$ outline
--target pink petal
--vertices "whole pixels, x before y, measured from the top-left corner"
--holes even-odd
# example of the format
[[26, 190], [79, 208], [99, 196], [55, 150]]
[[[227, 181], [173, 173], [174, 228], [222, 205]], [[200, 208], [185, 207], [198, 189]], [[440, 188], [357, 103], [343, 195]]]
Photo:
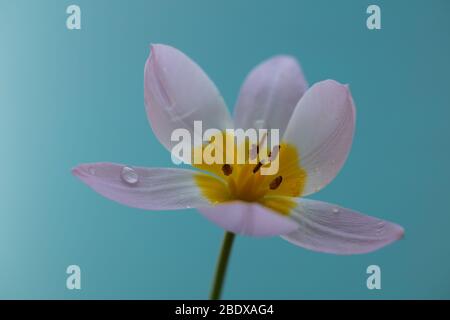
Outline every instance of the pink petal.
[[358, 254], [370, 252], [378, 249], [402, 238], [404, 234], [404, 229], [399, 225], [372, 217], [364, 215], [354, 211], [323, 202], [305, 199], [299, 199], [297, 208], [293, 214], [293, 218], [298, 221], [298, 229], [283, 236], [284, 239], [294, 244], [311, 250], [329, 253], [340, 254]]
[[348, 87], [332, 80], [327, 80], [313, 85], [304, 95], [295, 109], [283, 139], [297, 147], [300, 154], [301, 166], [306, 169], [308, 177], [303, 196], [316, 192], [333, 180], [345, 162], [351, 147], [355, 124], [355, 109], [352, 97]]
[[125, 205], [132, 207], [151, 210], [158, 210], [181, 209], [209, 205], [209, 202], [203, 198], [193, 179], [193, 175], [198, 173], [192, 170], [178, 169], [127, 167], [121, 164], [107, 163], [81, 164], [72, 170], [73, 174], [89, 186], [95, 191], [107, 198]]
[[197, 208], [205, 217], [222, 228], [237, 234], [255, 236], [272, 236], [284, 234], [291, 232], [297, 228], [297, 224], [289, 218], [275, 212], [256, 203], [252, 203], [237, 201], [211, 207]]
[[157, 44], [152, 46], [151, 53], [145, 65], [144, 84], [144, 93], [147, 115], [153, 130], [155, 134], [163, 145], [170, 150], [174, 144], [171, 140], [171, 135], [174, 130], [180, 128], [188, 129], [193, 139], [194, 131], [194, 121], [203, 121], [203, 131], [209, 128], [215, 128], [221, 130], [233, 127], [232, 120], [221, 95], [215, 85], [198, 65], [177, 49], [166, 45]]
[[234, 111], [235, 127], [244, 129], [253, 128], [260, 126], [265, 129], [279, 129], [281, 138], [294, 109], [300, 99], [308, 86], [301, 69], [295, 58], [288, 56], [277, 56], [263, 62], [251, 71], [241, 88], [240, 94]]

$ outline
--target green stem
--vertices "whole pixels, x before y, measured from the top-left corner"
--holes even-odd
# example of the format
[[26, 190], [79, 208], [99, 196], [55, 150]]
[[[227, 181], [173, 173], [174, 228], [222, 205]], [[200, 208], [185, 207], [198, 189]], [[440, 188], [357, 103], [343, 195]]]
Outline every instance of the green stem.
[[230, 232], [225, 232], [220, 252], [217, 263], [215, 274], [213, 281], [212, 288], [210, 294], [210, 299], [215, 300], [220, 299], [221, 294], [224, 280], [226, 273], [229, 258], [235, 236], [235, 234]]

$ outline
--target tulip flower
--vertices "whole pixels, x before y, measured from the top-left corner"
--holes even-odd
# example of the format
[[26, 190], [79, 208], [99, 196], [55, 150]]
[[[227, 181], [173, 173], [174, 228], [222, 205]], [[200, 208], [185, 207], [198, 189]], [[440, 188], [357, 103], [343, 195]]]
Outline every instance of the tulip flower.
[[325, 80], [308, 87], [300, 66], [293, 57], [280, 55], [261, 63], [248, 76], [242, 86], [232, 118], [219, 91], [203, 70], [182, 52], [170, 46], [157, 44], [151, 46], [151, 53], [145, 65], [144, 80], [144, 93], [147, 115], [154, 134], [170, 152], [176, 143], [171, 139], [172, 131], [181, 128], [186, 129], [194, 135], [194, 121], [201, 121], [204, 129], [214, 128], [223, 132], [231, 128], [258, 128], [278, 129], [281, 139], [278, 149], [279, 170], [273, 175], [262, 175], [260, 169], [264, 164], [237, 163], [193, 165], [194, 169], [168, 168], [147, 168], [111, 163], [97, 163], [81, 164], [73, 169], [73, 174], [94, 190], [105, 197], [128, 206], [148, 210], [170, 210], [195, 208], [205, 217], [226, 231], [218, 262], [211, 298], [219, 298], [233, 241], [235, 234], [258, 237], [279, 236], [293, 244], [310, 250], [335, 254], [359, 254], [374, 251], [401, 238], [404, 232], [401, 226], [336, 205], [303, 198], [322, 189], [334, 179], [342, 167], [349, 153], [355, 128], [355, 106], [348, 86], [332, 80]]

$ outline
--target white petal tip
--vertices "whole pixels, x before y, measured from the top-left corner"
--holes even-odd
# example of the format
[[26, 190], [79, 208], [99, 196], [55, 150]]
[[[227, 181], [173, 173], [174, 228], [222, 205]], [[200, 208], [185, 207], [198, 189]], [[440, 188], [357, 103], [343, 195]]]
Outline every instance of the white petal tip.
[[175, 49], [171, 47], [163, 44], [155, 43], [151, 43], [149, 47], [150, 48], [150, 52], [149, 55], [148, 60], [152, 61], [155, 57], [156, 59], [156, 54], [163, 49], [166, 48]]
[[395, 224], [394, 223], [396, 230], [396, 238], [397, 236], [396, 240], [399, 240], [404, 239], [405, 235], [405, 231], [404, 228], [399, 225]]
[[297, 59], [294, 56], [286, 54], [279, 54], [281, 55], [277, 55], [266, 61], [270, 61], [284, 63], [297, 65], [299, 64]]
[[80, 174], [80, 171], [78, 167], [75, 167], [71, 169], [71, 171], [72, 175], [77, 176]]
[[76, 177], [80, 178], [85, 175], [86, 171], [84, 169], [83, 171], [82, 165], [78, 165], [80, 166], [73, 167], [71, 170], [72, 175], [76, 176]]
[[72, 175], [78, 178], [83, 181], [85, 181], [91, 177], [95, 175], [96, 171], [95, 166], [97, 164], [81, 164], [77, 166], [72, 168], [71, 171]]

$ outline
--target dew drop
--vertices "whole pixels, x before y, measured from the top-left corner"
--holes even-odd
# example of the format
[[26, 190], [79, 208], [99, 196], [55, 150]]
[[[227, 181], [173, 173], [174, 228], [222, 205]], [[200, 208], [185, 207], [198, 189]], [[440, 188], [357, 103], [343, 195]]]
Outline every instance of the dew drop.
[[122, 168], [121, 174], [121, 178], [127, 183], [132, 185], [136, 184], [139, 180], [139, 177], [136, 171], [132, 168], [126, 166]]
[[332, 212], [336, 214], [337, 213], [339, 213], [339, 209], [338, 208], [334, 208], [333, 207]]
[[96, 173], [96, 171], [94, 167], [90, 167], [89, 166], [88, 171], [90, 175], [95, 175]]

